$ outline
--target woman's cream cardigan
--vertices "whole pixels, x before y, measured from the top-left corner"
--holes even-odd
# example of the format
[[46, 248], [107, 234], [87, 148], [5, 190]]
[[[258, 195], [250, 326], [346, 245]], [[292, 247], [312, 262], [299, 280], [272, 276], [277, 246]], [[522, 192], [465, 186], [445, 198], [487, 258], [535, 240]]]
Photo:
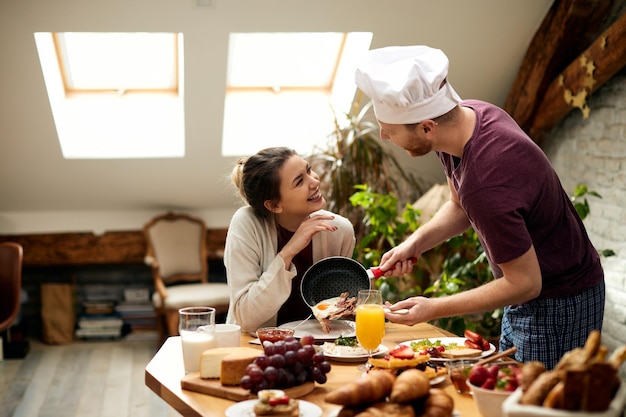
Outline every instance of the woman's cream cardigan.
[[[273, 220], [262, 221], [255, 216], [251, 207], [241, 207], [232, 217], [226, 240], [224, 259], [230, 294], [230, 305], [226, 322], [239, 324], [243, 332], [254, 332], [260, 327], [275, 326], [279, 309], [288, 298], [292, 290], [292, 280], [298, 273], [293, 265], [286, 271], [284, 261], [277, 253], [277, 230]], [[322, 232], [315, 234], [312, 241], [313, 263], [331, 256], [339, 256], [352, 257], [355, 244], [354, 229], [349, 220], [339, 215], [321, 209], [311, 215], [329, 214], [335, 217], [331, 222], [339, 228], [333, 232]]]

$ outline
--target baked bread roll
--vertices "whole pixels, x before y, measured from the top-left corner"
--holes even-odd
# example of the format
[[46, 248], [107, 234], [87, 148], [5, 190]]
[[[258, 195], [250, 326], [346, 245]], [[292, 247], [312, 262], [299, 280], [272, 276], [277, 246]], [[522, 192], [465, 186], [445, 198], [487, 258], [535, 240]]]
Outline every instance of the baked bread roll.
[[377, 402], [382, 401], [390, 395], [396, 377], [390, 373], [385, 371], [371, 371], [364, 376], [349, 384], [345, 385], [338, 389], [330, 392], [325, 396], [325, 401], [330, 403], [342, 405], [357, 405]]
[[408, 402], [425, 396], [429, 393], [430, 387], [430, 379], [422, 371], [415, 369], [410, 369], [404, 371], [397, 376], [390, 395], [390, 401], [399, 403]]
[[547, 371], [540, 374], [532, 384], [522, 395], [520, 399], [520, 404], [527, 405], [534, 405], [541, 406], [548, 394], [560, 380], [558, 371]]
[[559, 381], [549, 392], [545, 398], [542, 405], [547, 408], [560, 409], [564, 409], [565, 391], [565, 385], [563, 381]]
[[416, 414], [412, 405], [389, 402], [380, 402], [374, 404], [367, 408], [362, 412], [356, 415], [355, 417], [416, 417]]
[[521, 372], [521, 379], [520, 384], [523, 392], [525, 393], [530, 386], [540, 374], [546, 371], [544, 364], [538, 361], [530, 361], [522, 365]]
[[442, 389], [438, 388], [431, 388], [424, 404], [424, 411], [422, 417], [451, 417], [454, 409], [454, 399]]

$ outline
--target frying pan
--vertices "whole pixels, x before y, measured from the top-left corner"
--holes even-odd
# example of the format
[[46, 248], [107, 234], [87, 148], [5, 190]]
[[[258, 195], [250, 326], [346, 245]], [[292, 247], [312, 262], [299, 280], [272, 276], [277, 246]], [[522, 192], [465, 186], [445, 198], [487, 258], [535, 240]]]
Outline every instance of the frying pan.
[[300, 287], [302, 299], [309, 305], [313, 306], [323, 300], [339, 296], [344, 292], [349, 292], [349, 297], [357, 297], [358, 290], [370, 288], [370, 281], [367, 270], [359, 263], [351, 258], [337, 256], [324, 259], [313, 264], [305, 273], [302, 279]]

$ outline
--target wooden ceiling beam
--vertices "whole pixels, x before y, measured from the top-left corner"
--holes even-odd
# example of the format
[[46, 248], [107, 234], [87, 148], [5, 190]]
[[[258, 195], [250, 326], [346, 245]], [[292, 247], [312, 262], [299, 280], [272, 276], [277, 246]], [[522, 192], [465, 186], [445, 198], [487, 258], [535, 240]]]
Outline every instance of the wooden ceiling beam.
[[526, 132], [529, 132], [539, 104], [542, 100], [544, 92], [554, 79], [596, 39], [598, 35], [607, 24], [606, 20], [617, 9], [624, 0], [555, 0], [531, 42], [523, 60], [516, 78], [505, 102], [504, 108]]
[[[24, 252], [23, 263], [24, 267], [71, 266], [99, 265], [108, 264], [144, 264], [144, 257], [146, 253], [146, 244], [142, 230], [124, 231], [107, 232], [101, 235], [96, 235], [92, 233], [63, 233], [16, 235], [0, 235], [0, 242], [11, 241], [21, 244]], [[207, 260], [221, 260], [223, 256], [227, 229], [207, 229]]]
[[560, 74], [554, 79], [547, 89], [538, 107], [530, 129], [529, 134], [537, 141], [573, 109], [578, 108], [583, 112], [583, 117], [587, 118], [590, 110], [587, 105], [587, 98], [626, 65], [626, 14], [624, 14], [587, 49]]

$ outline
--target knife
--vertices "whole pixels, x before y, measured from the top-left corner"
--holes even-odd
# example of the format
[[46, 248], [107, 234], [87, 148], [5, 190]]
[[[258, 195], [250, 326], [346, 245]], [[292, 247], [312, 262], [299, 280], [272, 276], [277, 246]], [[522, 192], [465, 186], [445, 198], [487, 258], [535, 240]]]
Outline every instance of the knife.
[[[380, 267], [372, 267], [367, 270], [367, 274], [369, 279], [375, 279], [380, 277], [383, 276], [385, 271], [382, 271]], [[417, 258], [416, 257], [412, 257], [407, 259], [415, 263], [417, 262]]]

